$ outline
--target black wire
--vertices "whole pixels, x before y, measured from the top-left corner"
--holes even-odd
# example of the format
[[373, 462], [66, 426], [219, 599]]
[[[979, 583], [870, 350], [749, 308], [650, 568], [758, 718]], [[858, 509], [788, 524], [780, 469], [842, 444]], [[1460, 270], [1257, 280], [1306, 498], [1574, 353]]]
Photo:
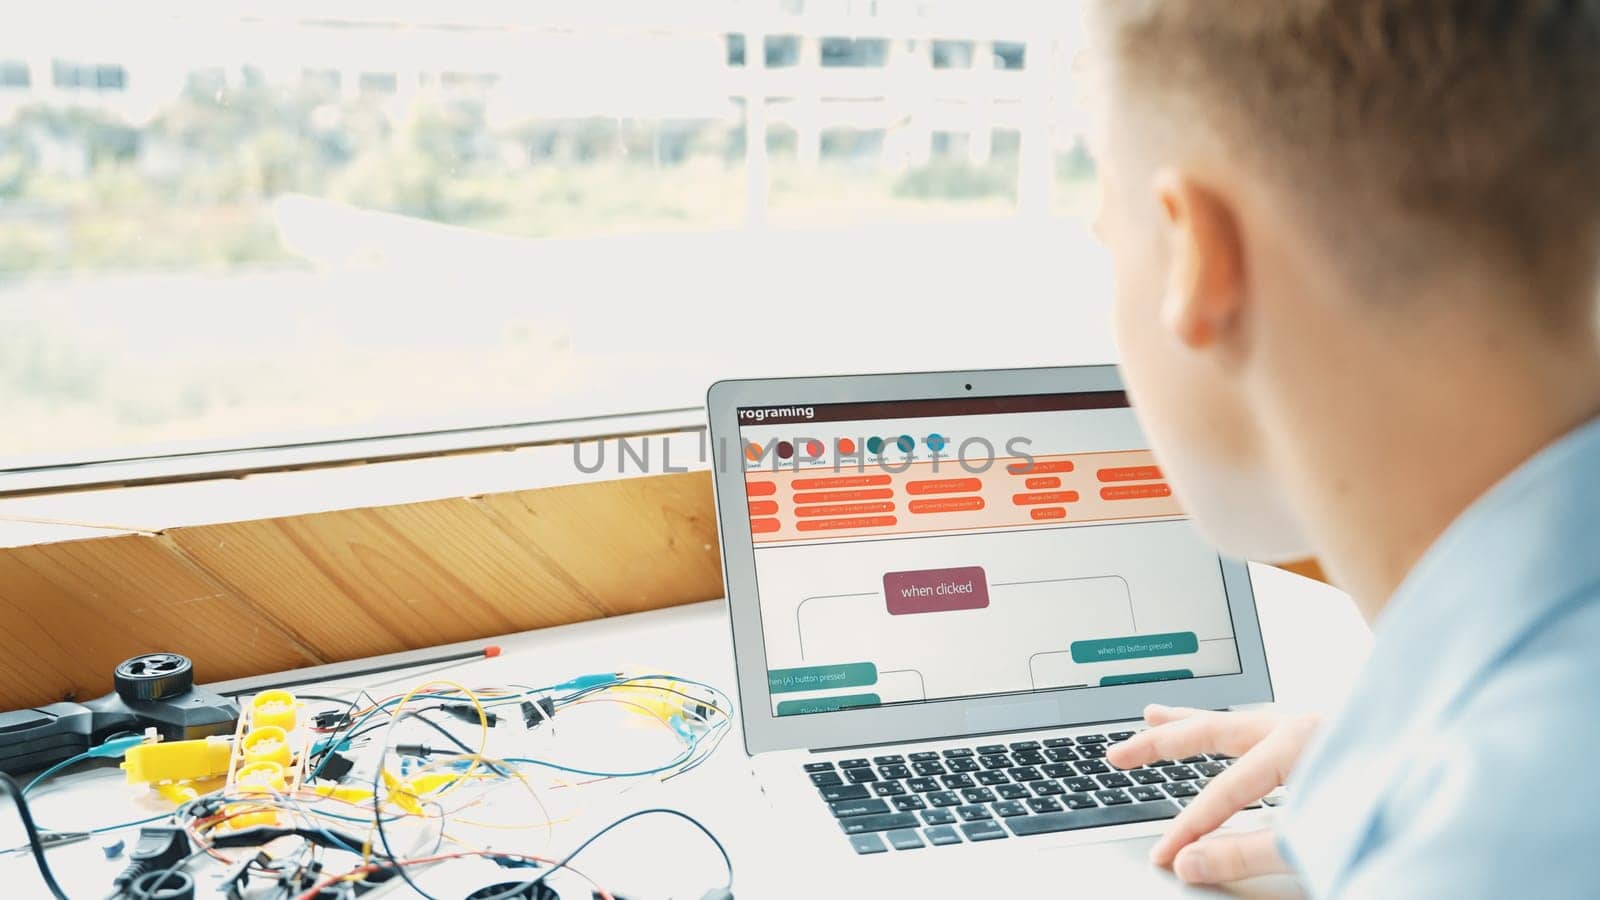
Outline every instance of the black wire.
[[[390, 748], [386, 739], [379, 751], [377, 764], [374, 768], [371, 784], [374, 820], [379, 837], [385, 853], [390, 859], [395, 859], [395, 855], [389, 843], [383, 822], [381, 794], [379, 792], [379, 780]], [[392, 867], [398, 872], [409, 887], [426, 900], [439, 900], [421, 888], [406, 870], [406, 865], [397, 864]]]
[[[442, 710], [442, 705], [404, 712], [399, 719], [414, 718], [432, 728], [449, 740], [466, 755], [479, 756], [479, 752], [450, 732], [441, 725], [424, 716], [423, 713]], [[511, 777], [509, 773], [501, 767], [483, 758], [483, 765], [502, 777]]]
[[134, 887], [138, 879], [128, 885], [124, 892], [134, 900], [149, 900], [157, 894], [153, 893], [160, 891], [170, 877], [184, 868], [195, 859], [207, 853], [211, 845], [207, 845], [182, 858], [166, 869], [160, 871], [159, 877], [152, 882], [151, 892], [140, 893], [135, 891]]
[[0, 773], [0, 788], [13, 799], [27, 836], [29, 845], [42, 878], [56, 900], [68, 900], [53, 875], [45, 858], [43, 844], [20, 786], [8, 774]]
[[733, 882], [733, 865], [725, 847], [706, 826], [697, 819], [677, 809], [665, 808], [649, 808], [632, 813], [612, 822], [590, 836], [560, 860], [552, 865], [535, 878], [509, 887], [505, 890], [478, 900], [508, 900], [543, 883], [555, 871], [568, 867], [569, 863], [585, 849], [608, 832], [633, 819], [652, 814], [671, 815], [687, 821], [701, 831], [715, 846], [721, 855], [727, 871], [727, 889], [731, 890]]

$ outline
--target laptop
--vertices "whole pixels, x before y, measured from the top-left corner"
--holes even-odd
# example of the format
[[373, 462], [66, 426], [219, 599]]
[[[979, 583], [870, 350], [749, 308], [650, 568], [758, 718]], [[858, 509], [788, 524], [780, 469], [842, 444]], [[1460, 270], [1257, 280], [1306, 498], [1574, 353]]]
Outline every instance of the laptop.
[[1222, 710], [1273, 699], [1247, 567], [1217, 555], [1191, 525], [1152, 455], [1115, 366], [722, 381], [709, 388], [707, 405], [744, 746], [787, 843], [817, 872], [854, 872], [903, 860], [958, 860], [1158, 833], [1231, 759], [1203, 754], [1122, 772], [1105, 763], [1106, 748], [1138, 731], [1148, 702]]

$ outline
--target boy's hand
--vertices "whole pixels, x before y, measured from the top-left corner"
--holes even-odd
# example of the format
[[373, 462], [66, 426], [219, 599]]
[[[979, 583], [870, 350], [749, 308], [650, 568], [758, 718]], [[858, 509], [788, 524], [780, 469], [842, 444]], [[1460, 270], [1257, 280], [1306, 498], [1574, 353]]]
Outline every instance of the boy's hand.
[[1222, 753], [1238, 759], [1210, 782], [1174, 820], [1150, 852], [1156, 865], [1171, 866], [1182, 880], [1192, 883], [1216, 883], [1265, 874], [1290, 871], [1269, 828], [1242, 834], [1219, 835], [1200, 841], [1233, 815], [1281, 785], [1314, 731], [1318, 719], [1310, 716], [1284, 717], [1267, 711], [1217, 712], [1151, 705], [1145, 709], [1145, 719], [1152, 727], [1109, 749], [1107, 760], [1122, 769], [1137, 767], [1158, 759], [1177, 759], [1199, 753]]

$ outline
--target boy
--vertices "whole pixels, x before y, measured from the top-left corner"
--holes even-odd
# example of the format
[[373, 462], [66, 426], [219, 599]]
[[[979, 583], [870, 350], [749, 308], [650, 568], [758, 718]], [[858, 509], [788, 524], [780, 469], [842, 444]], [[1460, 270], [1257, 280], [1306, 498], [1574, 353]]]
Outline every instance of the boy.
[[[1213, 750], [1241, 757], [1174, 821], [1151, 855], [1189, 882], [1215, 882], [1292, 868], [1315, 897], [1594, 897], [1600, 814], [1589, 758], [1600, 748], [1600, 218], [1600, 1], [1581, 0], [1097, 0], [1092, 36], [1106, 103], [1100, 133], [1104, 202], [1099, 228], [1117, 265], [1116, 323], [1127, 381], [1161, 460], [1200, 525], [1226, 553], [1275, 561], [1314, 553], [1376, 628], [1374, 651], [1345, 708], [1326, 722], [1151, 707], [1148, 729], [1111, 753], [1121, 767]], [[1207, 835], [1287, 777], [1292, 796], [1272, 832]]]

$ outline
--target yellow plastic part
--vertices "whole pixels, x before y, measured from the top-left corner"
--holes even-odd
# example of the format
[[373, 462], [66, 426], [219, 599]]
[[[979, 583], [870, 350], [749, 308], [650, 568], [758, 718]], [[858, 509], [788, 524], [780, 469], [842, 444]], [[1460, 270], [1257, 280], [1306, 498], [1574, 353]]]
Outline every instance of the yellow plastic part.
[[373, 794], [371, 790], [367, 788], [329, 784], [318, 784], [311, 788], [318, 795], [360, 805], [370, 804]]
[[156, 783], [204, 778], [227, 773], [231, 751], [231, 743], [228, 738], [215, 736], [204, 739], [141, 744], [129, 749], [121, 766], [129, 783]]
[[264, 761], [246, 764], [235, 773], [235, 785], [241, 793], [262, 792], [281, 792], [287, 789], [287, 781], [283, 766], [276, 762]]
[[250, 722], [253, 727], [276, 726], [288, 731], [295, 727], [297, 702], [293, 694], [285, 690], [273, 689], [256, 694], [251, 701], [252, 713]]
[[201, 795], [210, 793], [223, 787], [226, 780], [225, 776], [219, 775], [190, 781], [176, 782], [164, 782], [152, 784], [152, 789], [165, 799], [178, 805], [197, 799]]
[[278, 811], [272, 808], [248, 803], [236, 803], [224, 806], [223, 811], [228, 817], [218, 825], [219, 828], [231, 830], [245, 829], [261, 825], [276, 825], [278, 821]]
[[291, 766], [292, 756], [287, 732], [282, 727], [269, 725], [251, 729], [243, 738], [243, 752], [246, 763], [265, 762], [274, 762], [285, 768]]

